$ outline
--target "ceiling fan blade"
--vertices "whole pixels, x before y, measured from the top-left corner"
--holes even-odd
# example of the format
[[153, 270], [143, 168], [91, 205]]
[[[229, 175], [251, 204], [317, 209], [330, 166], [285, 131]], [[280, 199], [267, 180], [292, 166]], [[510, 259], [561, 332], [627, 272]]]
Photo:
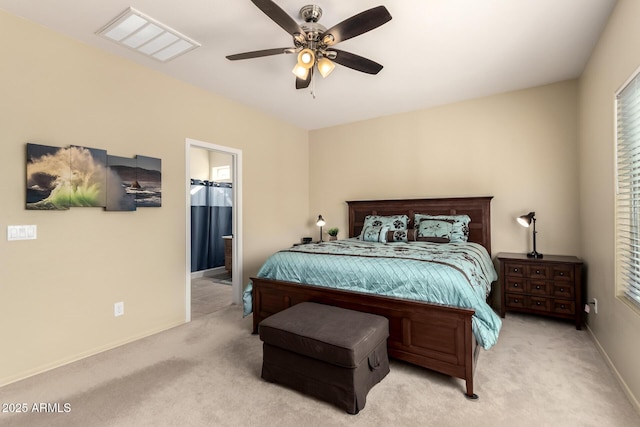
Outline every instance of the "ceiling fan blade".
[[287, 13], [271, 0], [251, 0], [255, 5], [277, 24], [290, 34], [293, 35], [297, 34], [306, 35], [304, 31], [294, 19], [290, 17]]
[[331, 51], [336, 52], [336, 57], [332, 60], [335, 62], [346, 67], [369, 74], [377, 74], [383, 67], [382, 65], [371, 60], [352, 53], [332, 48]]
[[379, 6], [374, 8], [366, 10], [347, 19], [339, 23], [324, 32], [324, 36], [329, 35], [333, 36], [333, 41], [328, 42], [327, 45], [332, 45], [359, 35], [372, 30], [384, 24], [393, 18], [384, 6]]
[[246, 52], [232, 55], [226, 56], [227, 59], [232, 60], [240, 60], [268, 56], [287, 53], [292, 49], [287, 47], [288, 48], [278, 48], [262, 50]]
[[302, 89], [307, 88], [310, 84], [312, 78], [312, 74], [310, 71], [306, 79], [301, 79], [297, 77], [296, 78], [296, 89]]

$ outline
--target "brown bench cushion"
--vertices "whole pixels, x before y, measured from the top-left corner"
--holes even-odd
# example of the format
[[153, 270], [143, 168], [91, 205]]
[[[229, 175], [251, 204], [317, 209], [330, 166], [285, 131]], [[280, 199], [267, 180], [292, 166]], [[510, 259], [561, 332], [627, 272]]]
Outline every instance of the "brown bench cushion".
[[308, 302], [303, 302], [271, 316], [262, 321], [259, 326], [260, 339], [268, 344], [329, 363], [348, 368], [355, 368], [383, 341], [387, 339], [389, 333], [388, 321], [385, 317], [326, 305]]

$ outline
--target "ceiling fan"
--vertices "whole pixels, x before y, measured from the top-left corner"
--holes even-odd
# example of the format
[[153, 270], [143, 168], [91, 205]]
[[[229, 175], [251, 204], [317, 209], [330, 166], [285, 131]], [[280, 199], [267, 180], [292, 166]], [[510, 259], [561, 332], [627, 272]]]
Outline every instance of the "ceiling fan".
[[274, 2], [270, 0], [250, 0], [264, 13], [293, 37], [293, 47], [276, 48], [248, 52], [226, 56], [230, 60], [240, 60], [282, 54], [297, 54], [297, 63], [292, 71], [296, 76], [296, 89], [307, 88], [311, 82], [316, 68], [324, 78], [333, 71], [336, 63], [358, 71], [370, 74], [377, 74], [384, 66], [361, 56], [333, 48], [336, 44], [377, 28], [392, 19], [388, 11], [383, 5], [366, 10], [347, 19], [328, 29], [317, 22], [322, 15], [322, 9], [316, 5], [306, 5], [301, 8], [300, 13], [305, 22], [300, 25]]

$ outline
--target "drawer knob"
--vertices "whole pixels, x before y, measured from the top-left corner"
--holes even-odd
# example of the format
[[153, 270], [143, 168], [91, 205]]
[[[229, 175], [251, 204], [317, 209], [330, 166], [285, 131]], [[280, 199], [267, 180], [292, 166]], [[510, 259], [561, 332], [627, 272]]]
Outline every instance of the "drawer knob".
[[536, 289], [539, 290], [540, 289], [540, 285], [536, 285]]
[[535, 305], [540, 306], [541, 304], [541, 302], [539, 301], [535, 303], [537, 304]]
[[515, 298], [517, 299], [514, 299], [514, 302], [517, 303], [519, 302], [519, 299]]
[[518, 283], [514, 283], [513, 285], [514, 287], [518, 287], [519, 286]]
[[564, 292], [566, 290], [564, 288], [560, 288], [560, 292]]
[[540, 270], [536, 270], [536, 274], [540, 274]]
[[565, 305], [563, 304], [561, 304], [561, 309], [565, 309]]
[[564, 272], [560, 272], [559, 274], [560, 276], [564, 276]]
[[520, 270], [518, 268], [514, 268], [513, 270], [514, 272], [518, 272]]

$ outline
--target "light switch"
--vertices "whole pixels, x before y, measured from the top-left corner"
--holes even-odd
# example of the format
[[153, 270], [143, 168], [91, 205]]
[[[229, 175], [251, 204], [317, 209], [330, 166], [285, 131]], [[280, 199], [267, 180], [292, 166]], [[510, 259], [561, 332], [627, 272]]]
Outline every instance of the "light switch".
[[30, 240], [37, 239], [37, 225], [18, 225], [14, 226], [7, 226], [7, 240], [11, 241], [16, 240]]

